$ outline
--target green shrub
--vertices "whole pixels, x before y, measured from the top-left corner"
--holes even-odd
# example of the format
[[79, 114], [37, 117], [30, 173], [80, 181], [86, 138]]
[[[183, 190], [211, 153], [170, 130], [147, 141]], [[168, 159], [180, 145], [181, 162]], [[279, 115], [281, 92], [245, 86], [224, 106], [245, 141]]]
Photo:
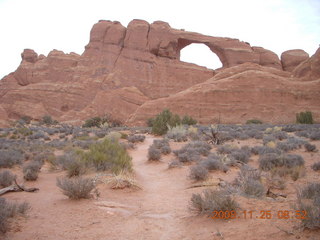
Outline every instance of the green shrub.
[[84, 127], [88, 127], [86, 128], [95, 127], [102, 127], [100, 126], [106, 122], [106, 119], [102, 118], [97, 116], [98, 117], [95, 117], [85, 120], [85, 123], [81, 126]]
[[149, 118], [147, 121], [147, 126], [149, 127], [153, 127], [154, 121], [156, 119], [152, 118]]
[[193, 125], [197, 124], [197, 121], [190, 116], [186, 115], [184, 116], [183, 117], [181, 121], [181, 124], [186, 125]]
[[67, 196], [71, 199], [75, 199], [88, 198], [90, 197], [90, 193], [95, 187], [95, 185], [92, 179], [79, 177], [75, 177], [73, 178], [57, 178], [57, 180], [56, 184], [58, 187], [62, 189], [63, 194]]
[[296, 114], [296, 123], [305, 124], [313, 124], [313, 117], [311, 112], [309, 111], [305, 111], [307, 112], [301, 112]]
[[264, 123], [260, 120], [256, 119], [249, 119], [251, 120], [247, 120], [246, 123], [247, 124], [260, 124]]
[[55, 120], [54, 121], [50, 115], [46, 115], [44, 116], [43, 117], [41, 123], [47, 125], [51, 125], [59, 123]]
[[33, 133], [29, 128], [25, 127], [20, 127], [22, 128], [17, 128], [15, 132], [13, 133], [17, 133], [24, 136], [28, 136], [33, 134]]
[[121, 146], [117, 140], [109, 139], [108, 138], [103, 141], [95, 144], [90, 145], [89, 151], [80, 153], [80, 157], [81, 161], [82, 161], [88, 165], [92, 165], [94, 167], [99, 171], [111, 170], [112, 172], [117, 174], [121, 171], [132, 171], [132, 163], [131, 158], [128, 154], [123, 146]]
[[154, 121], [153, 119], [152, 133], [157, 135], [161, 135], [165, 134], [168, 130], [168, 126], [175, 127], [173, 126], [179, 125], [181, 121], [179, 116], [178, 115], [174, 115], [167, 109], [165, 109], [155, 117]]

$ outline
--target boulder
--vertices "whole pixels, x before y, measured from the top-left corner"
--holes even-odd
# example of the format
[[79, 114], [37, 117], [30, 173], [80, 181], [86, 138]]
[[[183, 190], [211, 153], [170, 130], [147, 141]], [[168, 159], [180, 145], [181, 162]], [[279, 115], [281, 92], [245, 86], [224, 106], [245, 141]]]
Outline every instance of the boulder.
[[308, 59], [310, 55], [303, 50], [299, 49], [293, 49], [295, 50], [290, 50], [286, 51], [281, 54], [281, 61], [283, 69], [283, 70], [291, 72], [301, 63]]

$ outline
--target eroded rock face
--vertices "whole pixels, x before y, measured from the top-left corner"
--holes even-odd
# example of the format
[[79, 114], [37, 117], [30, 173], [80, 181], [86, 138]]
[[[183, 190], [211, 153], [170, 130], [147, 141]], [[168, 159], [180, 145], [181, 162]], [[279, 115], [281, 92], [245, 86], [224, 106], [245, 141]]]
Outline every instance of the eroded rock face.
[[293, 75], [296, 77], [300, 78], [302, 80], [306, 81], [315, 80], [319, 80], [320, 78], [320, 49], [319, 47], [315, 54], [308, 59], [303, 62], [296, 67], [293, 71]]
[[[311, 57], [294, 69], [292, 78], [290, 73], [282, 70], [284, 65], [289, 68], [294, 66], [303, 58], [292, 58], [294, 52], [284, 53], [282, 64], [276, 54], [261, 47], [252, 47], [248, 44], [237, 39], [213, 37], [187, 31], [172, 29], [168, 23], [157, 21], [151, 24], [142, 20], [132, 20], [127, 28], [116, 22], [102, 20], [94, 25], [90, 33], [90, 40], [82, 56], [74, 53], [66, 54], [57, 50], [51, 51], [48, 56], [40, 55], [29, 49], [25, 49], [22, 54], [22, 62], [15, 72], [8, 75], [0, 81], [0, 119], [5, 120], [16, 119], [26, 115], [38, 120], [44, 115], [49, 115], [60, 121], [75, 123], [94, 116], [108, 114], [124, 122], [130, 118], [129, 124], [142, 124], [149, 117], [167, 106], [184, 114], [190, 114], [189, 111], [201, 111], [200, 115], [191, 114], [205, 123], [211, 122], [216, 116], [216, 111], [224, 115], [228, 112], [229, 116], [224, 118], [227, 123], [237, 119], [241, 121], [250, 116], [260, 117], [264, 120], [276, 122], [277, 118], [270, 118], [273, 112], [278, 113], [278, 107], [283, 109], [282, 115], [288, 114], [291, 120], [291, 113], [296, 110], [305, 111], [310, 106], [315, 109], [309, 109], [317, 114], [318, 110], [317, 106], [311, 104], [316, 96], [309, 98], [303, 96], [310, 96], [309, 91], [319, 89], [317, 83], [311, 88], [307, 85], [299, 85], [299, 78], [305, 81], [318, 78], [319, 57]], [[223, 68], [217, 71], [180, 61], [180, 50], [193, 43], [203, 43], [222, 60]], [[291, 102], [290, 96], [284, 99], [297, 89], [291, 86], [300, 86], [301, 100]], [[259, 94], [263, 94], [274, 102], [259, 100]], [[290, 110], [282, 106], [293, 104], [298, 104]], [[202, 83], [204, 87], [204, 92], [196, 90]], [[237, 105], [238, 97], [241, 104], [232, 111], [232, 106]], [[251, 103], [261, 107], [247, 107]], [[226, 107], [229, 100], [231, 102], [230, 107]], [[282, 94], [274, 94], [275, 90]], [[217, 91], [224, 95], [217, 95]], [[276, 104], [279, 100], [282, 105]], [[184, 100], [181, 96], [189, 98]]]
[[303, 109], [312, 111], [315, 117], [319, 120], [320, 114], [320, 97], [319, 93], [320, 87], [320, 81], [313, 81], [305, 82], [289, 80], [284, 74], [252, 63], [244, 64], [223, 70], [215, 76], [203, 83], [198, 84], [188, 89], [168, 97], [146, 102], [140, 107], [137, 110], [128, 121], [128, 125], [144, 125], [146, 120], [154, 116], [165, 108], [182, 115], [187, 113], [196, 119], [201, 123], [244, 123], [250, 119], [263, 119], [263, 121], [271, 123], [294, 123], [296, 114]]
[[307, 53], [303, 50], [299, 49], [294, 49], [296, 50], [290, 50], [286, 51], [281, 54], [281, 61], [283, 68], [283, 70], [291, 72], [301, 63], [309, 58], [309, 54]]

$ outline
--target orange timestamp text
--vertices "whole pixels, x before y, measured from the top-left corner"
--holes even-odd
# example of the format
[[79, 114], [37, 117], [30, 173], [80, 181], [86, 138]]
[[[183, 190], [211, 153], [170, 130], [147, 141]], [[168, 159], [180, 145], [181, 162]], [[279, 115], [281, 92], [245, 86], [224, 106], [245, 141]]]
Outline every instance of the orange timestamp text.
[[268, 210], [262, 210], [258, 211], [254, 210], [248, 210], [250, 211], [245, 210], [237, 211], [234, 210], [230, 211], [213, 211], [211, 214], [211, 218], [214, 219], [222, 219], [226, 220], [233, 219], [300, 219], [300, 220], [308, 218], [307, 213], [307, 211], [303, 210], [280, 210], [276, 211]]

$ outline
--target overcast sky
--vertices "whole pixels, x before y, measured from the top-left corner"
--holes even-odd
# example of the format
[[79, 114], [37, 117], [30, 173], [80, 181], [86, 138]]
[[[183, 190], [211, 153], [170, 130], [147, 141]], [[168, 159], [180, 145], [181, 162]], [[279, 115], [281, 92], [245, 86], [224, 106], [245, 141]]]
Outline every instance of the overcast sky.
[[[303, 49], [312, 56], [320, 44], [320, 0], [180, 0], [160, 0], [156, 1], [148, 0], [91, 0], [87, 1], [81, 0], [0, 0], [0, 79], [17, 68], [21, 60], [20, 53], [26, 48], [34, 49], [38, 54], [47, 54], [53, 49], [63, 50], [65, 53], [74, 52], [81, 54], [89, 40], [89, 32], [94, 23], [102, 19], [120, 21], [125, 27], [133, 19], [143, 19], [151, 23], [157, 20], [162, 20], [167, 22], [174, 28], [197, 32], [207, 35], [236, 38], [249, 43], [253, 46], [260, 46], [273, 51], [280, 56], [282, 52], [291, 49]], [[202, 65], [212, 63], [211, 68], [219, 67], [214, 55], [202, 45], [204, 49], [193, 47], [194, 44], [182, 50], [182, 60], [189, 61]]]

